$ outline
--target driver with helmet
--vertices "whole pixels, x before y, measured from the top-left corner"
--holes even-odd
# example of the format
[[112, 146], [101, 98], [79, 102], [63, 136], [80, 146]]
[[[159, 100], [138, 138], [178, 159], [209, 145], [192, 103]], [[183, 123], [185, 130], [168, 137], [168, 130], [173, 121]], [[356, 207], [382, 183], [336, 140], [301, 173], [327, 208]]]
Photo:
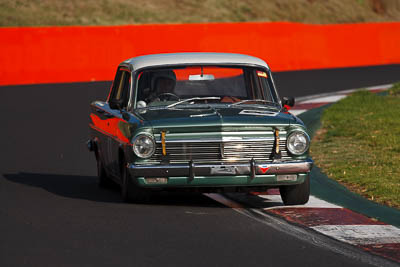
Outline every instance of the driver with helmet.
[[147, 99], [149, 103], [150, 102], [165, 100], [174, 99], [178, 99], [178, 98], [174, 93], [173, 94], [176, 83], [176, 77], [175, 73], [171, 70], [164, 70], [153, 73], [151, 80], [151, 92]]

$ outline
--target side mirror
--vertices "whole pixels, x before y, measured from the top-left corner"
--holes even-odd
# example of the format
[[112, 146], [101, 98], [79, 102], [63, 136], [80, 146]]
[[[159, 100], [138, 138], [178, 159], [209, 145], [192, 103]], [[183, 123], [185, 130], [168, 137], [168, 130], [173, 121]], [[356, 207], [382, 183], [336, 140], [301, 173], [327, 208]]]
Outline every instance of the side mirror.
[[283, 97], [282, 100], [282, 105], [284, 106], [286, 105], [292, 107], [295, 105], [295, 99], [292, 97]]
[[120, 110], [122, 107], [123, 102], [122, 98], [121, 100], [112, 99], [114, 100], [110, 100], [109, 105], [111, 109], [116, 109]]

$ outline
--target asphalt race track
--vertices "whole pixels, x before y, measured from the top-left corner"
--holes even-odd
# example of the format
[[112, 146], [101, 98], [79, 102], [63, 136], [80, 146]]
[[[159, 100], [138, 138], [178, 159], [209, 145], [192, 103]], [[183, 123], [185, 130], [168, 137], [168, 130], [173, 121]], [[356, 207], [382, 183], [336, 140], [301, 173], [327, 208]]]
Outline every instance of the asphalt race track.
[[384, 66], [380, 66], [355, 68], [328, 69], [305, 71], [301, 71], [283, 72], [275, 73], [274, 77], [280, 94], [282, 96], [293, 96], [297, 97], [332, 92], [340, 90], [360, 88], [377, 85], [388, 84], [400, 81], [400, 65], [388, 65]]
[[[0, 266], [207, 266], [366, 266], [365, 264], [289, 235], [238, 213], [200, 194], [160, 194], [148, 205], [125, 204], [121, 202], [118, 189], [106, 190], [97, 187], [94, 155], [88, 152], [85, 145], [88, 135], [88, 123], [89, 103], [96, 99], [105, 99], [111, 82], [93, 82], [87, 83], [35, 85], [0, 87], [1, 136], [0, 169]], [[376, 67], [276, 73], [275, 78], [281, 95], [302, 96], [360, 87], [390, 83], [400, 80], [400, 65]]]

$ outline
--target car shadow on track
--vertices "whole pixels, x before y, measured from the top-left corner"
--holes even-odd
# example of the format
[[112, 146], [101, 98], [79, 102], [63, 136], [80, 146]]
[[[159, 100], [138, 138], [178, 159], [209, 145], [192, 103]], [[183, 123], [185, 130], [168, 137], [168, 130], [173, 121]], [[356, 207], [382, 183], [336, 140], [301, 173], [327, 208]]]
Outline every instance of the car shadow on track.
[[[124, 204], [123, 203], [120, 197], [120, 193], [119, 186], [116, 185], [110, 188], [104, 189], [99, 187], [97, 181], [97, 177], [93, 176], [66, 175], [54, 174], [28, 173], [22, 172], [21, 173], [7, 174], [3, 174], [4, 178], [11, 182], [17, 183], [29, 186], [41, 188], [53, 194], [68, 198], [81, 199], [99, 202], [118, 203]], [[224, 206], [199, 193], [162, 192], [154, 192], [151, 199], [145, 204], [152, 205], [179, 206], [208, 207], [213, 207], [220, 208]]]

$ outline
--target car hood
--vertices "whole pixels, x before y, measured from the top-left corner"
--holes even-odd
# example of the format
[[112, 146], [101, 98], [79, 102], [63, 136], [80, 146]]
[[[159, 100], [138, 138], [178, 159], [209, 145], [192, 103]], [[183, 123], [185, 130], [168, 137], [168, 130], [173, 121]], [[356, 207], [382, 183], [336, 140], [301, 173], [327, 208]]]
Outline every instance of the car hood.
[[168, 129], [173, 132], [190, 132], [194, 131], [198, 132], [231, 130], [232, 128], [245, 127], [247, 131], [253, 128], [279, 127], [285, 127], [296, 121], [295, 117], [290, 114], [279, 112], [273, 109], [255, 108], [241, 108], [235, 107], [221, 108], [208, 107], [204, 108], [181, 108], [159, 109], [146, 109], [136, 112], [136, 116], [150, 124], [155, 132], [157, 132]]

